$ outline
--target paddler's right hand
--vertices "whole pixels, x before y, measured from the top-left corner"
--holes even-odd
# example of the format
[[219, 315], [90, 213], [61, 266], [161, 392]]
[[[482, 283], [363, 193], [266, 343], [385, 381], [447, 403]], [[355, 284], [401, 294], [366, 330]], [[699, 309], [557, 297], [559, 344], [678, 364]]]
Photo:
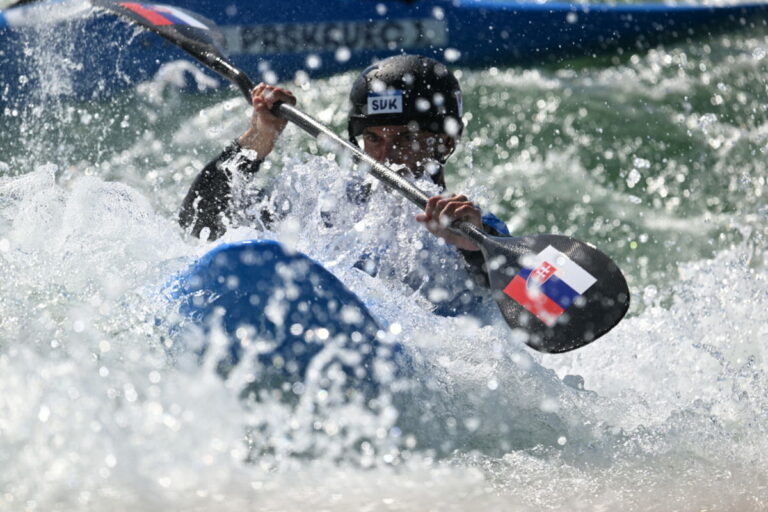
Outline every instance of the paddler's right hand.
[[242, 147], [256, 152], [259, 159], [263, 159], [272, 151], [275, 141], [286, 125], [287, 121], [275, 116], [270, 109], [278, 102], [283, 102], [292, 105], [296, 105], [296, 98], [289, 90], [261, 83], [252, 90], [252, 104], [254, 108], [249, 128], [238, 140]]

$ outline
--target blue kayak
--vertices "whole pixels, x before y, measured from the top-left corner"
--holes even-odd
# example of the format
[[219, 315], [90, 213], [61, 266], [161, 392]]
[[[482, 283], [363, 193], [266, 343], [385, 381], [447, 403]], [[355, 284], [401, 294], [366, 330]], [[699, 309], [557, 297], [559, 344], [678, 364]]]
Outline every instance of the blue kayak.
[[[253, 240], [221, 245], [208, 253], [174, 279], [171, 294], [186, 322], [203, 330], [207, 340], [216, 329], [226, 336], [226, 350], [218, 369], [225, 374], [248, 354], [258, 362], [258, 385], [281, 388], [284, 383], [304, 382], [312, 370], [317, 371], [311, 378], [326, 387], [334, 384], [326, 380], [342, 380], [341, 385], [370, 395], [376, 393], [380, 384], [405, 373], [407, 364], [402, 345], [385, 341], [379, 325], [362, 301], [319, 263], [298, 252], [291, 252], [277, 242], [266, 240]], [[209, 347], [205, 345], [196, 349], [203, 355]]]
[[[233, 63], [258, 79], [269, 81], [293, 79], [297, 72], [316, 77], [362, 68], [373, 60], [402, 52], [422, 53], [461, 67], [554, 63], [573, 57], [642, 50], [662, 43], [706, 37], [725, 31], [766, 26], [768, 4], [760, 3], [726, 6], [643, 4], [606, 5], [602, 4], [532, 3], [480, 0], [323, 0], [295, 0], [277, 5], [271, 0], [233, 0], [224, 3], [208, 0], [186, 0], [178, 4], [217, 23], [226, 38], [226, 48]], [[0, 11], [0, 65], [4, 80], [0, 103], [21, 102], [39, 88], [46, 75], [35, 68], [56, 61], [68, 76], [56, 76], [65, 86], [57, 83], [56, 93], [85, 98], [106, 96], [152, 78], [163, 64], [180, 59], [190, 60], [184, 52], [148, 32], [141, 33], [109, 14], [93, 12], [86, 0], [45, 0], [26, 3]], [[138, 10], [143, 4], [131, 3]]]

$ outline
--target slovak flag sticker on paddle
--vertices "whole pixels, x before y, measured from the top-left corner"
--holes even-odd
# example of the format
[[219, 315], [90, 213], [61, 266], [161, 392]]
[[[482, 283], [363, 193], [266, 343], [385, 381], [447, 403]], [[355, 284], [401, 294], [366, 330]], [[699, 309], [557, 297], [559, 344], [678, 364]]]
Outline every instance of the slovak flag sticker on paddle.
[[147, 4], [131, 2], [120, 2], [119, 5], [134, 12], [154, 25], [158, 26], [175, 25], [184, 25], [202, 29], [207, 29], [208, 27], [180, 9], [165, 5], [153, 4]]
[[529, 259], [521, 270], [504, 289], [504, 293], [510, 297], [548, 326], [553, 326], [564, 312], [598, 280], [563, 253], [549, 245], [543, 251]]

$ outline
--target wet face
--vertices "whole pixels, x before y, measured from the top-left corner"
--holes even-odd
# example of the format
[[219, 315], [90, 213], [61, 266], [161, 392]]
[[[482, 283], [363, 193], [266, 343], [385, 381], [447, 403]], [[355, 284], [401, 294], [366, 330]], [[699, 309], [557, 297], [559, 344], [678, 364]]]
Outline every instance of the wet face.
[[455, 147], [455, 138], [422, 130], [415, 131], [410, 129], [407, 125], [367, 126], [362, 133], [364, 151], [378, 161], [407, 167], [417, 178], [423, 173], [432, 170], [430, 174], [434, 182], [444, 186], [442, 167], [434, 163], [443, 163], [450, 155]]

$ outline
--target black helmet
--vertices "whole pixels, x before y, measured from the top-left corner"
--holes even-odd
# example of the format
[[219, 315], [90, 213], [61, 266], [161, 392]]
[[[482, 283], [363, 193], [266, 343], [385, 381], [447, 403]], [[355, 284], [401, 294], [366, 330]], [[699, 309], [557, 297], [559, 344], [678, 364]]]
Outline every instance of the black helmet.
[[365, 69], [355, 81], [350, 92], [350, 111], [348, 125], [349, 138], [353, 140], [360, 135], [366, 126], [403, 125], [416, 121], [419, 129], [456, 136], [460, 135], [463, 129], [462, 114], [462, 97], [459, 83], [446, 66], [430, 58], [416, 55], [398, 55], [383, 60]]

